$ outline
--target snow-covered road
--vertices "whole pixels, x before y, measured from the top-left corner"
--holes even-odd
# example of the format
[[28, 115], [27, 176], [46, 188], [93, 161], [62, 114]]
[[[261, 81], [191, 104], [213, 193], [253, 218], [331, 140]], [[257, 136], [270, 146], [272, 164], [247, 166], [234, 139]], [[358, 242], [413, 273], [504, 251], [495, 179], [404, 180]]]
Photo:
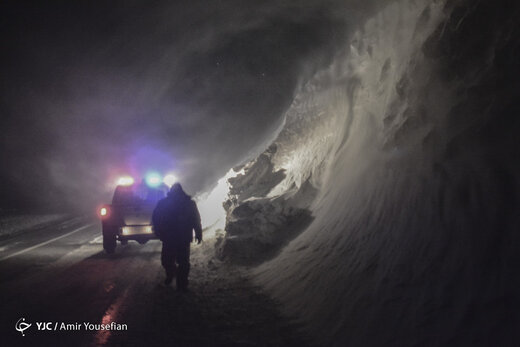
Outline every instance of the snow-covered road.
[[[133, 242], [125, 246], [118, 246], [116, 254], [109, 256], [103, 252], [99, 224], [85, 218], [70, 218], [31, 229], [0, 242], [0, 268], [1, 326], [3, 339], [9, 346], [24, 345], [145, 345], [174, 344], [178, 346], [280, 345], [308, 345], [310, 341], [299, 333], [296, 325], [278, 313], [277, 305], [250, 283], [241, 269], [223, 264], [213, 258], [213, 246], [211, 239], [199, 246], [192, 246], [192, 270], [190, 278], [190, 294], [178, 294], [173, 286], [163, 286], [163, 273], [160, 264], [160, 241], [152, 241], [143, 246]], [[89, 330], [84, 324], [110, 324], [112, 321], [127, 330]], [[22, 332], [16, 330], [15, 325], [22, 318], [31, 326]]]

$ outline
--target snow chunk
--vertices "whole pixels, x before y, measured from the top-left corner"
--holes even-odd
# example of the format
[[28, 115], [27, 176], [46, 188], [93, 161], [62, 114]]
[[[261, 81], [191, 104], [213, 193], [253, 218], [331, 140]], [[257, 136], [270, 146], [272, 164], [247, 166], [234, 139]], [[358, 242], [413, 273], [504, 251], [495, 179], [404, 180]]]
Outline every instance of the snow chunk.
[[256, 264], [274, 257], [285, 245], [308, 226], [312, 220], [312, 215], [308, 207], [314, 199], [317, 191], [310, 182], [309, 178], [299, 189], [294, 182], [290, 188], [282, 194], [272, 197], [267, 197], [272, 190], [285, 179], [284, 169], [274, 170], [273, 158], [277, 152], [277, 145], [272, 145], [255, 160], [245, 165], [241, 174], [229, 179], [230, 187], [228, 199], [223, 203], [227, 213], [225, 230], [226, 234], [217, 241], [217, 254], [223, 259], [227, 259], [240, 264]]
[[237, 263], [250, 265], [264, 261], [273, 257], [292, 239], [312, 221], [311, 213], [307, 210], [291, 206], [287, 201], [280, 197], [275, 199], [266, 198], [260, 199], [251, 199], [242, 203], [230, 210], [226, 225], [226, 238], [221, 238], [217, 244], [218, 253], [221, 258], [230, 260]]

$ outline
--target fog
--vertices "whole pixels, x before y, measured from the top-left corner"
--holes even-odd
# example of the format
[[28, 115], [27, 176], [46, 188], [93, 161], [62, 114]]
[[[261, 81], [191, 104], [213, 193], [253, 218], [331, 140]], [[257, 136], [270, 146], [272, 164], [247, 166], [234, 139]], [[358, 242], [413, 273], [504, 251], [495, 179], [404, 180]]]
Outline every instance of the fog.
[[86, 1], [23, 4], [14, 1], [2, 2], [2, 40], [6, 48], [1, 51], [2, 94], [1, 99], [1, 206], [5, 208], [60, 207], [88, 208], [109, 198], [117, 175], [128, 173], [141, 178], [149, 169], [161, 172], [173, 171], [191, 194], [208, 191], [231, 167], [257, 155], [275, 135], [297, 86], [318, 68], [330, 61], [340, 41], [348, 35], [348, 23], [364, 15], [374, 2], [357, 1], [345, 2], [327, 1], [286, 2], [272, 1], [252, 4], [234, 1], [175, 3], [163, 1], [96, 4]]

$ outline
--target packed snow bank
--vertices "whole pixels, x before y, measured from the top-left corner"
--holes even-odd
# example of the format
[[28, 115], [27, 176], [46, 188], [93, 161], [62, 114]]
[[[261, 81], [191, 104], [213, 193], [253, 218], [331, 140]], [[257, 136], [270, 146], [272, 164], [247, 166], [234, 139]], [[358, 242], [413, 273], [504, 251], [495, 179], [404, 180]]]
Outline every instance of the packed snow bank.
[[216, 186], [211, 191], [206, 194], [199, 195], [194, 199], [197, 203], [201, 219], [203, 229], [212, 231], [223, 230], [225, 225], [226, 213], [224, 209], [223, 203], [226, 199], [229, 193], [230, 187], [228, 180], [236, 176], [240, 172], [230, 169], [227, 174], [218, 181]]
[[217, 251], [220, 258], [230, 260], [236, 263], [250, 265], [264, 261], [271, 258], [296, 235], [304, 229], [312, 220], [311, 214], [308, 208], [316, 192], [308, 181], [305, 184], [306, 189], [297, 189], [293, 181], [288, 193], [278, 196], [270, 196], [271, 190], [285, 180], [286, 176], [283, 170], [275, 170], [273, 159], [277, 154], [277, 146], [273, 145], [255, 160], [244, 166], [236, 176], [228, 180], [230, 187], [228, 196], [229, 198], [224, 204], [226, 212], [225, 238], [219, 238], [217, 245]]
[[[519, 151], [517, 139], [519, 101], [518, 69], [519, 53], [518, 6], [508, 2], [503, 6], [465, 1], [392, 1], [362, 24], [327, 69], [318, 72], [300, 89], [286, 115], [286, 124], [271, 148], [250, 164], [231, 182], [230, 197], [226, 204], [228, 219], [223, 247], [229, 246], [226, 255], [231, 257], [242, 248], [232, 244], [242, 238], [241, 246], [261, 242], [264, 247], [245, 248], [249, 252], [262, 252], [280, 239], [291, 242], [274, 258], [254, 270], [257, 280], [282, 302], [290, 314], [299, 316], [325, 345], [352, 346], [394, 345], [513, 345], [520, 309], [517, 292], [519, 287]], [[314, 218], [307, 228], [305, 222], [297, 231], [284, 235], [284, 223], [293, 223], [301, 217], [288, 212], [287, 206]]]

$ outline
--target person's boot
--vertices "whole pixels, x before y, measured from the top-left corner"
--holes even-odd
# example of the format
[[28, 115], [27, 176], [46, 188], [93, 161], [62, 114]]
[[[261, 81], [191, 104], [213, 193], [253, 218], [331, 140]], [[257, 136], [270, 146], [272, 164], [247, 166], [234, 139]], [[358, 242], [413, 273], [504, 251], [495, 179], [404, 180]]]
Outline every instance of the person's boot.
[[177, 277], [176, 282], [176, 288], [178, 292], [188, 292], [188, 279], [186, 278]]
[[166, 271], [166, 278], [164, 282], [165, 285], [170, 285], [172, 283], [173, 279], [175, 276], [175, 272], [173, 271]]
[[169, 285], [171, 284], [173, 280], [173, 276], [169, 275], [167, 275], [165, 280], [164, 283], [165, 285]]

